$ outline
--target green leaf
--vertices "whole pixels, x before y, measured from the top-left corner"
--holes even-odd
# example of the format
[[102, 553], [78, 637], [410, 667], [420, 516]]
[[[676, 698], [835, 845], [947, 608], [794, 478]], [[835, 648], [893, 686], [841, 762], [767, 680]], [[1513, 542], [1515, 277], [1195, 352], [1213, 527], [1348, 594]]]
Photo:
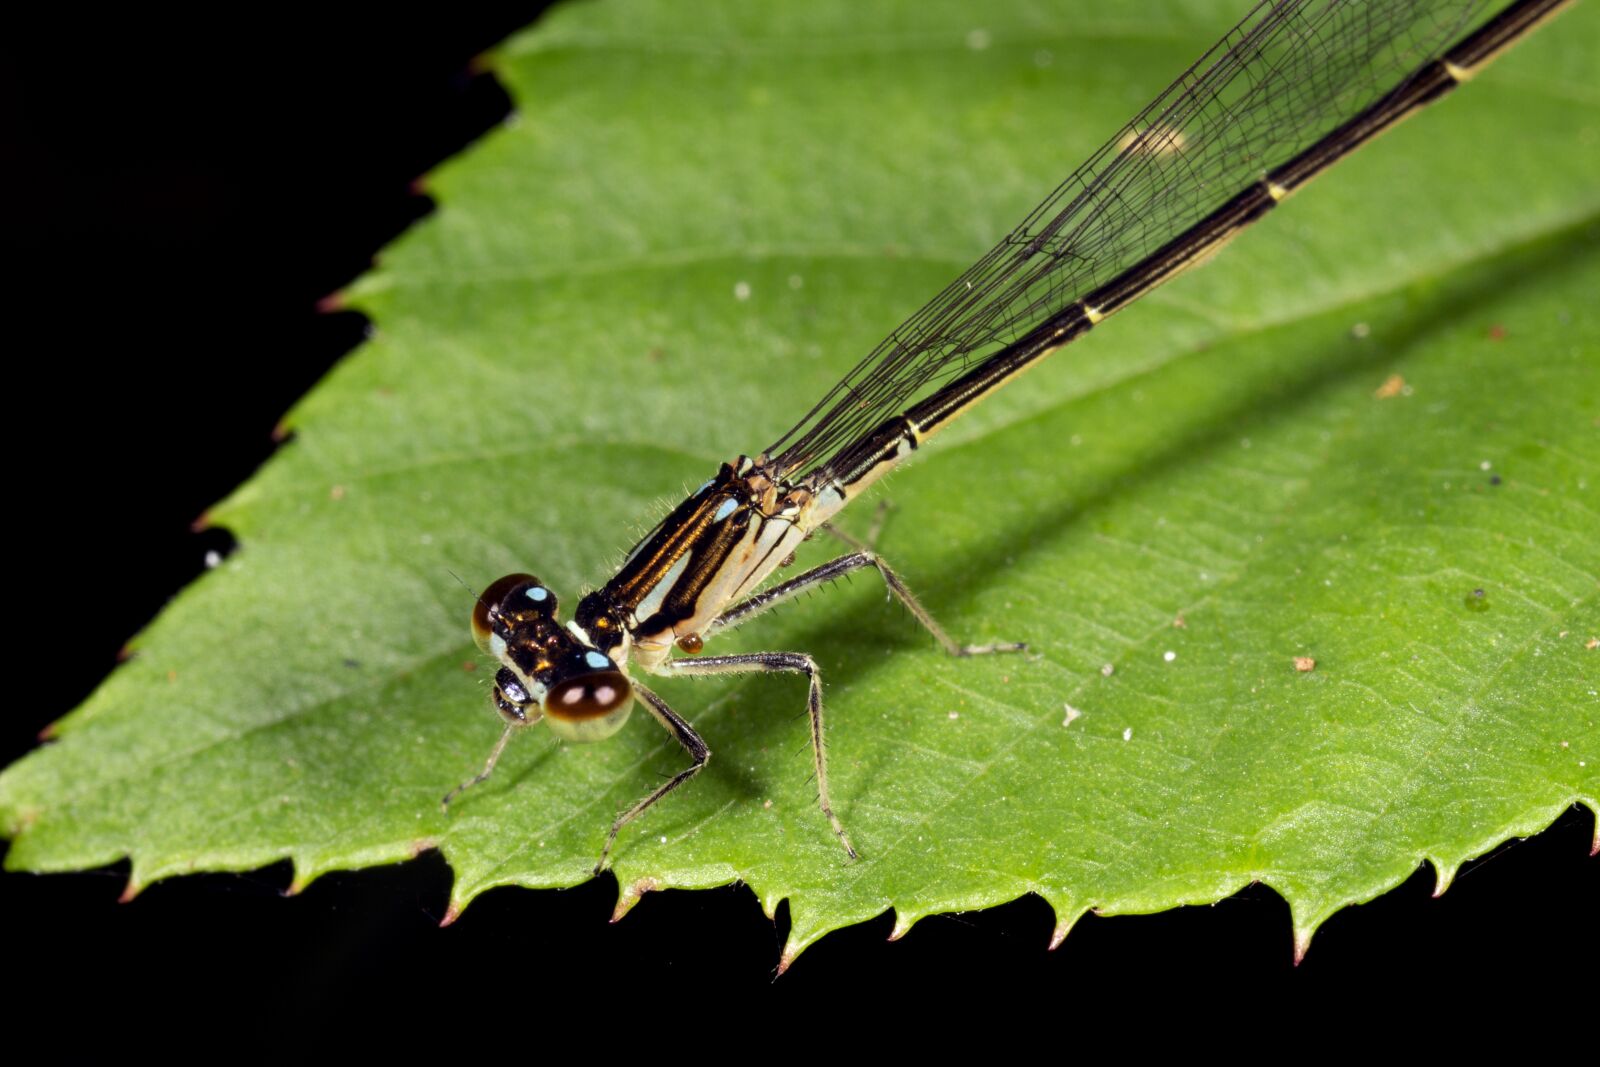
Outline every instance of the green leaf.
[[[1299, 949], [1337, 908], [1383, 893], [1427, 859], [1444, 887], [1463, 860], [1543, 827], [1571, 803], [1600, 807], [1597, 580], [1600, 395], [1600, 102], [1592, 78], [1600, 11], [1585, 4], [1514, 50], [1471, 85], [1335, 169], [1203, 269], [1173, 282], [981, 406], [878, 494], [894, 502], [880, 545], [940, 620], [963, 639], [1027, 639], [1029, 657], [946, 660], [869, 576], [742, 629], [720, 648], [809, 650], [824, 668], [834, 797], [863, 857], [847, 864], [813, 801], [801, 683], [791, 677], [658, 684], [717, 753], [705, 774], [626, 831], [614, 859], [625, 908], [646, 888], [747, 882], [769, 911], [791, 901], [789, 958], [827, 931], [894, 908], [900, 932], [921, 916], [1041, 894], [1065, 931], [1083, 911], [1140, 912], [1215, 900], [1259, 879], [1290, 901]], [[612, 816], [686, 761], [645, 715], [606, 745], [562, 748], [542, 730], [517, 737], [496, 775], [442, 815], [439, 796], [478, 767], [500, 729], [484, 695], [491, 667], [467, 639], [468, 592], [511, 570], [533, 569], [573, 602], [684, 489], [777, 436], [861, 353], [982, 251], [1234, 20], [1238, 4], [1054, 4], [972, 17], [972, 6], [730, 3], [573, 5], [503, 47], [494, 61], [520, 116], [430, 178], [439, 212], [396, 243], [350, 296], [378, 331], [289, 415], [294, 441], [211, 515], [241, 546], [132, 643], [138, 654], [0, 781], [10, 867], [50, 872], [132, 859], [132, 890], [171, 874], [294, 861], [296, 887], [330, 870], [396, 861], [437, 846], [456, 871], [453, 910], [495, 885], [567, 886], [587, 879]]]

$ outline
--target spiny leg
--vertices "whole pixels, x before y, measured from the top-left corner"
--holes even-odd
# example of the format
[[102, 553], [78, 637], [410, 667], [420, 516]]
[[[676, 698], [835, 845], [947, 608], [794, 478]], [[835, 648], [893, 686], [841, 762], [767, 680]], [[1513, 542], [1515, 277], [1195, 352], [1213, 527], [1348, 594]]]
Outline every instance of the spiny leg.
[[891, 506], [886, 498], [879, 501], [864, 537], [857, 538], [831, 522], [823, 523], [821, 529], [858, 551], [871, 552], [875, 549]]
[[1028, 645], [1016, 642], [994, 642], [978, 645], [964, 645], [951, 638], [898, 576], [876, 552], [861, 545], [857, 551], [828, 562], [763, 592], [755, 594], [722, 614], [707, 627], [703, 637], [708, 638], [717, 632], [737, 626], [795, 596], [861, 568], [871, 566], [879, 572], [891, 594], [903, 604], [949, 655], [958, 657], [1024, 651]]
[[692, 765], [676, 775], [618, 816], [612, 825], [607, 840], [593, 872], [597, 876], [604, 870], [610, 852], [621, 829], [658, 801], [698, 773], [706, 764], [711, 754], [704, 741], [688, 722], [676, 713], [665, 701], [652, 691], [633, 681], [633, 690], [643, 701], [647, 710], [678, 742], [692, 758]]
[[815, 771], [821, 809], [851, 860], [857, 859], [857, 854], [831, 804], [827, 776], [820, 672], [811, 657], [802, 653], [780, 652], [755, 653], [668, 660], [657, 669], [659, 673], [681, 675], [706, 675], [781, 672], [804, 673], [809, 679], [808, 706]]
[[502, 667], [496, 674], [491, 700], [506, 726], [492, 750], [481, 773], [450, 790], [441, 800], [441, 807], [447, 814], [452, 800], [465, 790], [481, 783], [490, 777], [514, 730], [539, 721], [541, 714], [538, 703], [528, 695], [516, 675], [507, 668]]
[[490, 754], [482, 770], [479, 774], [455, 787], [444, 796], [441, 802], [441, 809], [448, 813], [450, 802], [458, 795], [467, 789], [481, 783], [490, 777], [513, 732], [521, 724], [508, 722]]

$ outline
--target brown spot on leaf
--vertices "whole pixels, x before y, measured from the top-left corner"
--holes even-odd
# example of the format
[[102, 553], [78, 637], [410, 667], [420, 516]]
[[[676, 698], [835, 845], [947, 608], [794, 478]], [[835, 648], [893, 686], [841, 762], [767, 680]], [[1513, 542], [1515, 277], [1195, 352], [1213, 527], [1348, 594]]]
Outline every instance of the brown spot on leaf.
[[1378, 399], [1390, 399], [1403, 394], [1406, 390], [1406, 382], [1400, 374], [1392, 374], [1374, 391], [1373, 396]]

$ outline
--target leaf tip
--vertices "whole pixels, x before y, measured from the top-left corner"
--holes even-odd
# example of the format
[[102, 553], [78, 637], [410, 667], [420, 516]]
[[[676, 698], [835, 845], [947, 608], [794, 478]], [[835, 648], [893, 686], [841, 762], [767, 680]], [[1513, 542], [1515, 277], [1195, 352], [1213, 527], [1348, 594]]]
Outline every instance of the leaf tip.
[[[193, 533], [200, 533], [204, 532], [212, 527], [213, 521], [210, 510], [208, 508], [190, 522], [190, 531]], [[275, 427], [274, 434], [278, 431]]]
[[633, 909], [645, 893], [659, 889], [659, 884], [655, 878], [646, 877], [637, 880], [621, 890], [609, 922], [614, 923], [618, 922]]
[[315, 304], [316, 311], [320, 314], [327, 314], [334, 313], [344, 310], [346, 303], [346, 295], [344, 290], [336, 290], [321, 297]]
[[132, 902], [141, 893], [144, 886], [140, 883], [130, 876], [121, 893], [118, 898], [118, 904], [127, 904]]
[[1436, 871], [1436, 883], [1432, 895], [1436, 899], [1442, 896], [1451, 886], [1457, 871], [1456, 867], [1435, 859], [1429, 859]]
[[900, 940], [907, 934], [915, 923], [915, 919], [897, 911], [894, 925], [886, 940], [893, 942]]
[[444, 914], [439, 923], [441, 929], [451, 926], [460, 916], [463, 906], [460, 902], [454, 901], [449, 903]]
[[776, 970], [776, 976], [781, 977], [790, 967], [801, 950], [791, 942], [783, 948]]
[[1076, 918], [1058, 920], [1053, 929], [1047, 947], [1047, 951], [1053, 952], [1062, 944], [1075, 924]]
[[1297, 928], [1294, 933], [1294, 947], [1293, 964], [1297, 967], [1302, 963], [1309, 949], [1314, 932], [1312, 928]]

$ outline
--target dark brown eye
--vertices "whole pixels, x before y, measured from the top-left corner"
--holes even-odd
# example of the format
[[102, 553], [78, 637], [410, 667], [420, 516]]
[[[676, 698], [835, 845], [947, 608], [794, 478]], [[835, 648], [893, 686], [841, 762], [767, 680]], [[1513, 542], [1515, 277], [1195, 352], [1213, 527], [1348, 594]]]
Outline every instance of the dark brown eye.
[[624, 725], [631, 711], [633, 696], [630, 683], [621, 671], [612, 670], [590, 672], [568, 678], [554, 686], [546, 695], [543, 702], [545, 721], [559, 736], [574, 742], [593, 742], [609, 737]]
[[631, 687], [625, 675], [617, 671], [603, 671], [578, 676], [560, 683], [551, 690], [545, 701], [549, 714], [566, 719], [590, 719], [609, 714], [631, 698]]
[[[472, 628], [474, 639], [480, 649], [491, 654], [497, 654], [489, 643], [493, 633], [490, 616], [491, 610], [498, 614], [504, 610], [503, 603], [509, 594], [519, 586], [527, 584], [530, 588], [545, 589], [536, 576], [523, 573], [515, 573], [504, 576], [490, 585], [474, 604], [472, 615]], [[553, 609], [554, 596], [546, 591]]]

